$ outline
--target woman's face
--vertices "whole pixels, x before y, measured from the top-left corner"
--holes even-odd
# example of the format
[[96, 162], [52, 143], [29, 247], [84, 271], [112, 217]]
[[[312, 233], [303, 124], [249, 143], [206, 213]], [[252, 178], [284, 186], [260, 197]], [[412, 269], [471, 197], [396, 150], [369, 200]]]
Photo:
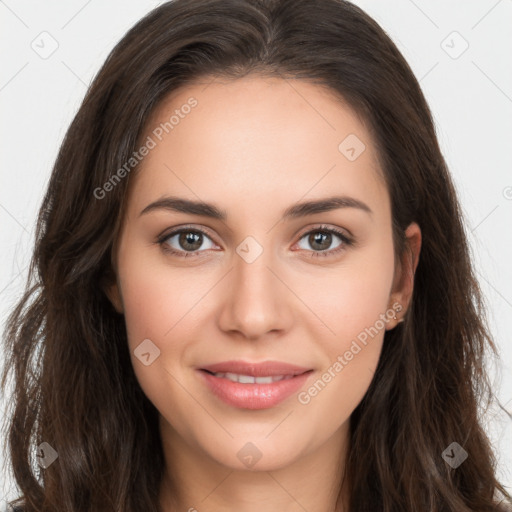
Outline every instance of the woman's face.
[[[319, 85], [251, 76], [234, 81], [205, 81], [173, 93], [154, 113], [141, 140], [147, 149], [131, 185], [116, 260], [117, 282], [107, 292], [117, 309], [125, 315], [132, 364], [142, 389], [160, 413], [164, 441], [176, 454], [185, 451], [232, 468], [278, 469], [329, 446], [340, 448], [347, 436], [350, 415], [365, 395], [379, 360], [385, 330], [395, 327], [406, 308], [412, 284], [395, 271], [389, 196], [379, 170], [376, 150], [369, 132], [352, 111]], [[418, 227], [412, 224], [406, 234], [418, 242]], [[299, 206], [334, 199], [325, 206]], [[203, 370], [216, 364], [217, 377]], [[271, 376], [284, 379], [268, 384]], [[256, 366], [272, 360], [276, 365]], [[222, 364], [236, 360], [240, 366]]]

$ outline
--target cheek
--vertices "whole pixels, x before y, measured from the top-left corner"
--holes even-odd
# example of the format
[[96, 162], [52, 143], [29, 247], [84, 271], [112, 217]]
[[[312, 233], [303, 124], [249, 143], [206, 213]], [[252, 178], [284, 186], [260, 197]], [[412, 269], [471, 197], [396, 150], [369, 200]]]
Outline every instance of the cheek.
[[[139, 384], [145, 394], [159, 411], [164, 411], [168, 417], [184, 418], [187, 412], [180, 408], [184, 405], [190, 405], [190, 398], [180, 385], [181, 379], [178, 374], [186, 356], [191, 337], [191, 327], [198, 321], [199, 315], [204, 315], [201, 300], [210, 286], [207, 280], [201, 280], [198, 276], [192, 277], [182, 270], [165, 265], [162, 261], [156, 262], [134, 249], [118, 263], [129, 349], [133, 368]], [[138, 356], [146, 351], [150, 353], [150, 364], [146, 366]], [[139, 347], [149, 347], [143, 352]]]
[[[327, 332], [320, 337], [317, 332], [316, 339], [322, 340], [322, 348], [325, 355], [323, 368], [319, 373], [318, 379], [299, 396], [299, 402], [304, 405], [312, 416], [322, 416], [321, 411], [330, 410], [331, 428], [344, 422], [358, 405], [369, 387], [379, 360], [385, 331], [386, 321], [392, 317], [389, 299], [393, 278], [394, 260], [392, 245], [384, 241], [376, 249], [359, 254], [356, 258], [347, 260], [347, 264], [331, 277], [330, 282], [324, 281], [323, 286], [324, 293], [309, 293], [309, 300], [315, 310], [332, 332]], [[312, 288], [304, 287], [303, 293]]]
[[129, 261], [123, 272], [120, 270], [125, 319], [129, 341], [132, 348], [146, 338], [150, 338], [156, 343], [171, 328], [173, 321], [172, 308], [167, 308], [167, 302], [177, 303], [177, 295], [175, 289], [169, 286], [164, 275], [143, 265], [131, 265]]
[[326, 302], [324, 320], [336, 335], [329, 332], [315, 339], [320, 340], [324, 363], [319, 371], [316, 379], [298, 395], [298, 401], [304, 408], [305, 417], [309, 418], [311, 430], [321, 432], [327, 437], [348, 420], [351, 414], [361, 401], [369, 388], [379, 361], [385, 332], [385, 322], [380, 315], [386, 318], [389, 290], [387, 278], [379, 283], [368, 275], [352, 282], [344, 281], [344, 290], [329, 298], [336, 301], [335, 306]]
[[[206, 268], [188, 269], [167, 264], [164, 256], [148, 257], [147, 247], [138, 248], [133, 244], [131, 249], [124, 252], [118, 267], [129, 348], [133, 367], [139, 383], [147, 396], [156, 404], [165, 396], [182, 396], [183, 390], [175, 379], [184, 367], [190, 366], [190, 354], [193, 355], [200, 337], [197, 330], [199, 325], [205, 325], [214, 314], [211, 297], [207, 294], [215, 287], [219, 279], [218, 273]], [[145, 343], [159, 356], [148, 366], [143, 365], [137, 356], [141, 351], [142, 343], [149, 339], [152, 344]], [[164, 408], [168, 409], [175, 405], [166, 403]], [[188, 402], [187, 396], [183, 395], [183, 401]]]
[[167, 340], [175, 336], [176, 331], [188, 323], [201, 312], [201, 300], [207, 290], [213, 286], [214, 282], [213, 278], [206, 271], [203, 276], [198, 276], [199, 269], [192, 273], [184, 268], [174, 267], [165, 263], [165, 258], [155, 257], [148, 258], [146, 247], [139, 251], [134, 250], [120, 262], [119, 271], [121, 284], [125, 318], [130, 344], [135, 344], [146, 338], [154, 340], [156, 344], [163, 344]]
[[[393, 279], [394, 267], [393, 247], [384, 238], [382, 243], [366, 251], [353, 252], [338, 267], [315, 269], [313, 273], [302, 273], [297, 282], [297, 294], [321, 321], [320, 328], [326, 332], [322, 337], [329, 347], [334, 347], [338, 350], [344, 350], [344, 346], [366, 329], [375, 325], [381, 314], [384, 314], [389, 307], [389, 298]], [[314, 339], [318, 339], [318, 328]]]

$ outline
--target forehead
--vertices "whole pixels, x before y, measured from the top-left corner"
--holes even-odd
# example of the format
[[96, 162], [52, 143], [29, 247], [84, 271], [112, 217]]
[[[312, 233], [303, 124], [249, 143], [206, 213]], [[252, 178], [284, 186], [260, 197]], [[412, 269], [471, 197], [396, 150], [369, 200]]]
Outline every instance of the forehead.
[[363, 196], [386, 207], [387, 193], [378, 162], [378, 155], [369, 131], [358, 116], [345, 102], [326, 87], [300, 80], [260, 77], [255, 75], [233, 80], [216, 77], [207, 78], [174, 91], [154, 111], [146, 124], [141, 141], [152, 140], [152, 148], [142, 161], [133, 179], [132, 188], [139, 204], [166, 194], [181, 195], [192, 198], [215, 199], [234, 200], [238, 198], [262, 199], [272, 193], [280, 203], [294, 203], [307, 194], [309, 199], [335, 193]]

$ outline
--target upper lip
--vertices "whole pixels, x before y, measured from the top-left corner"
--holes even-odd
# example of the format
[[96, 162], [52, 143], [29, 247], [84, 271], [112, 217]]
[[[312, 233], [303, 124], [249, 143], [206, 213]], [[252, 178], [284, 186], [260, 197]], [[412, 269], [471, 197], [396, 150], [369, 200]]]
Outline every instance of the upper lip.
[[230, 360], [200, 367], [199, 369], [208, 371], [214, 373], [233, 373], [237, 374], [257, 377], [274, 376], [300, 375], [313, 369], [278, 361], [266, 361], [258, 363], [254, 363], [237, 360]]

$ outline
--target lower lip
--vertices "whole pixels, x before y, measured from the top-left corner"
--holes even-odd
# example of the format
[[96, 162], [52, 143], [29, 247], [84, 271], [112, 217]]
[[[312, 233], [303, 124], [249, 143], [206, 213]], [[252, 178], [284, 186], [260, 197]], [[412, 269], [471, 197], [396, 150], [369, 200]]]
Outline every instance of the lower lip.
[[278, 404], [299, 390], [310, 376], [312, 371], [307, 372], [289, 379], [278, 381], [268, 384], [244, 384], [232, 381], [226, 378], [217, 377], [203, 370], [199, 370], [199, 372], [212, 392], [219, 398], [229, 405], [239, 408], [252, 409], [254, 410], [270, 408]]

